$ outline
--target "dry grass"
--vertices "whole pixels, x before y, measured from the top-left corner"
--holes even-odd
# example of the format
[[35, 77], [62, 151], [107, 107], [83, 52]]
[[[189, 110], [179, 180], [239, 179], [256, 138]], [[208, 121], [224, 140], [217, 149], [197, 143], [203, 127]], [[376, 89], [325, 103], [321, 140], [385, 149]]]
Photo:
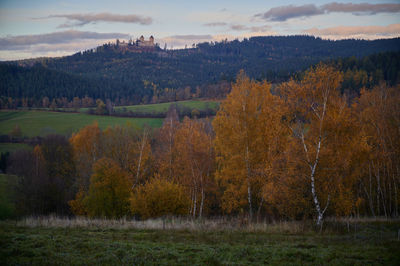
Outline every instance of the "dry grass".
[[163, 230], [178, 230], [201, 231], [234, 231], [238, 230], [246, 232], [256, 232], [287, 233], [299, 233], [311, 230], [311, 223], [291, 221], [286, 221], [269, 223], [265, 222], [253, 223], [244, 222], [240, 219], [229, 219], [225, 218], [211, 219], [192, 219], [176, 217], [172, 217], [155, 219], [151, 219], [143, 221], [132, 220], [124, 218], [120, 219], [92, 219], [84, 217], [79, 217], [71, 218], [51, 216], [40, 216], [38, 217], [27, 217], [18, 221], [15, 225], [22, 227], [27, 227], [72, 228], [92, 228], [115, 229], [128, 229]]
[[[121, 219], [98, 219], [82, 217], [76, 217], [72, 218], [52, 216], [41, 216], [37, 217], [27, 217], [16, 222], [16, 226], [35, 228], [35, 227], [58, 228], [118, 229], [122, 230], [127, 229], [152, 230], [169, 230], [208, 231], [230, 231], [253, 232], [258, 232], [278, 234], [300, 234], [320, 232], [320, 228], [315, 226], [314, 221], [292, 221], [262, 222], [248, 223], [246, 220], [235, 218], [195, 219], [180, 217], [167, 217], [142, 221], [123, 218]], [[322, 232], [330, 234], [341, 233], [349, 233], [354, 230], [358, 231], [373, 224], [390, 224], [397, 228], [400, 223], [400, 218], [396, 218], [390, 219], [382, 217], [370, 218], [330, 218], [326, 220]]]

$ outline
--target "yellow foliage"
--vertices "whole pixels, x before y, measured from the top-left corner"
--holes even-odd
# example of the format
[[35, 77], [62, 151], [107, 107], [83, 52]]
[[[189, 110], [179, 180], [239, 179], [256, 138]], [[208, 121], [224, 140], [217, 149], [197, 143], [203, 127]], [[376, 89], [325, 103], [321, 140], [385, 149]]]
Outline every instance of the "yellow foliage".
[[102, 157], [103, 152], [101, 140], [102, 138], [102, 132], [98, 126], [97, 121], [91, 125], [89, 125], [83, 128], [77, 133], [72, 135], [72, 136], [69, 140], [73, 148], [74, 154], [74, 160], [77, 171], [79, 175], [79, 186], [87, 191], [89, 184], [89, 180], [92, 173], [92, 169], [93, 165], [98, 159]]
[[79, 190], [79, 191], [76, 195], [75, 199], [68, 202], [69, 205], [71, 209], [71, 211], [74, 215], [83, 216], [87, 215], [87, 208], [86, 208], [84, 200], [86, 195], [85, 196], [85, 192], [83, 190]]
[[188, 214], [189, 208], [189, 199], [186, 194], [183, 186], [161, 178], [157, 175], [147, 183], [136, 188], [131, 195], [131, 210], [133, 214], [137, 214], [143, 219], [165, 216], [166, 215], [181, 215]]
[[228, 213], [239, 210], [247, 205], [251, 216], [252, 210], [261, 199], [261, 189], [268, 178], [273, 172], [272, 170], [279, 157], [287, 135], [287, 130], [281, 122], [284, 109], [278, 96], [272, 95], [270, 91], [271, 87], [269, 83], [250, 80], [242, 71], [237, 78], [236, 83], [232, 84], [232, 91], [222, 103], [213, 123], [215, 134], [215, 147], [219, 166], [216, 175], [217, 180], [221, 183], [225, 191], [222, 200], [222, 208]]
[[93, 174], [91, 177], [89, 191], [87, 197], [83, 200], [89, 216], [94, 217], [119, 218], [130, 214], [129, 213], [129, 200], [132, 184], [128, 174], [120, 168], [118, 164], [112, 160], [104, 157], [96, 162], [93, 167]]

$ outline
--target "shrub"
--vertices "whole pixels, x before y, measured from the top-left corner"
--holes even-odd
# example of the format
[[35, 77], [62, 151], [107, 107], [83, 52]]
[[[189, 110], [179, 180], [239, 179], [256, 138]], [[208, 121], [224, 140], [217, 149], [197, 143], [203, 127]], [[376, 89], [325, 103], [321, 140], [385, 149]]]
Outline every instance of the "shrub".
[[165, 216], [166, 215], [183, 215], [188, 213], [190, 201], [185, 192], [183, 186], [166, 180], [156, 176], [145, 184], [140, 186], [134, 190], [131, 199], [131, 210], [133, 214], [137, 214], [143, 219]]

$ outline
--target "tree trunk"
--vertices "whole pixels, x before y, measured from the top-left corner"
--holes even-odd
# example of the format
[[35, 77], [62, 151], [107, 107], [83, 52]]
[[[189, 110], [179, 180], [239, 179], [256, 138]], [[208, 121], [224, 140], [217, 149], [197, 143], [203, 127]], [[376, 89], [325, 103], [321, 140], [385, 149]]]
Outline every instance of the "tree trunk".
[[249, 149], [247, 144], [246, 149], [246, 156], [245, 160], [246, 164], [247, 172], [246, 180], [247, 184], [248, 202], [249, 206], [249, 212], [250, 220], [251, 222], [253, 218], [252, 201], [252, 195], [250, 178], [251, 170], [250, 172], [249, 154]]
[[202, 186], [201, 191], [201, 201], [199, 213], [199, 218], [202, 218], [202, 215], [204, 203], [204, 197], [205, 197], [204, 193], [204, 189]]
[[140, 150], [138, 164], [137, 170], [135, 183], [134, 183], [132, 188], [133, 188], [138, 184], [139, 180], [141, 164], [142, 160], [143, 152], [146, 140], [146, 131], [147, 130], [143, 129], [143, 135]]

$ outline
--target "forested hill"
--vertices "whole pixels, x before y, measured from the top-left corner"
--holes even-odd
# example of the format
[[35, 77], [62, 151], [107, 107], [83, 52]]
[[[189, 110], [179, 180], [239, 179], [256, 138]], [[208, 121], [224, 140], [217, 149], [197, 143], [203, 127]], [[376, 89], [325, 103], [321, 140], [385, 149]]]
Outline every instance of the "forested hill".
[[266, 79], [273, 82], [285, 80], [293, 73], [304, 69], [318, 62], [323, 61], [354, 56], [358, 58], [381, 52], [394, 51], [400, 51], [400, 38], [370, 41], [362, 40], [350, 40], [332, 41], [306, 36], [289, 36], [287, 37], [255, 37], [241, 41], [225, 41], [213, 43], [200, 43], [195, 48], [175, 50], [163, 50], [158, 47], [151, 49], [130, 51], [113, 44], [106, 44], [95, 49], [60, 58], [49, 58], [2, 63], [0, 69], [0, 82], [1, 96], [20, 98], [25, 97], [39, 98], [45, 96], [52, 97], [66, 97], [70, 99], [75, 96], [82, 98], [86, 95], [93, 98], [112, 99], [123, 98], [132, 103], [148, 102], [173, 97], [189, 87], [192, 93], [196, 93], [196, 87], [201, 87], [197, 91], [198, 95], [207, 96], [207, 84], [214, 84], [223, 81], [232, 81], [240, 69], [244, 69], [250, 77], [258, 79]]

